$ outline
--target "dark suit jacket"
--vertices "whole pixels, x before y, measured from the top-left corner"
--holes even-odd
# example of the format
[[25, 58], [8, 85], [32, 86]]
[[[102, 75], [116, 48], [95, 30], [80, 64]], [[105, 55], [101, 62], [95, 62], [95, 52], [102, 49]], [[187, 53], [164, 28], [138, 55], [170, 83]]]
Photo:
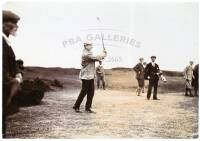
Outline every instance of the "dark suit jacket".
[[142, 64], [140, 63], [139, 63], [133, 68], [136, 73], [136, 78], [139, 79], [144, 79], [144, 68]]
[[17, 73], [16, 62], [15, 55], [13, 49], [12, 50], [11, 46], [9, 46], [4, 38], [2, 39], [3, 43], [3, 68], [2, 66], [3, 72], [3, 83], [7, 83], [8, 82], [15, 77], [16, 73]]
[[151, 81], [152, 80], [159, 80], [159, 75], [156, 74], [161, 72], [160, 71], [158, 64], [156, 64], [156, 62], [154, 67], [150, 61], [149, 65], [148, 63], [145, 69], [145, 78], [146, 80], [149, 75]]
[[199, 64], [195, 66], [193, 72], [194, 78], [192, 80], [192, 86], [194, 86], [196, 88], [200, 87], [199, 86]]

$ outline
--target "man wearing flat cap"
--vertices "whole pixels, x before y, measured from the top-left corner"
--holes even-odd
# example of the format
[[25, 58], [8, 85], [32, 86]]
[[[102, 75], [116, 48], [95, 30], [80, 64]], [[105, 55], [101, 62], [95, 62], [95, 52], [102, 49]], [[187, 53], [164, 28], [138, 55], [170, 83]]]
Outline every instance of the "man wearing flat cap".
[[100, 86], [100, 82], [102, 82], [103, 89], [105, 90], [106, 89], [105, 86], [105, 73], [104, 68], [102, 64], [102, 61], [99, 61], [99, 64], [96, 68], [97, 83], [97, 87], [99, 90]]
[[154, 88], [153, 96], [153, 100], [159, 100], [157, 96], [157, 90], [159, 78], [160, 75], [161, 77], [162, 73], [159, 68], [158, 64], [155, 63], [156, 57], [157, 56], [151, 56], [151, 62], [147, 64], [147, 66], [145, 68], [145, 79], [149, 80], [149, 84], [147, 94], [147, 100], [149, 100], [151, 96], [152, 88]]
[[144, 68], [143, 63], [144, 59], [141, 57], [140, 59], [139, 57], [139, 62], [133, 69], [136, 73], [136, 78], [138, 82], [138, 86], [137, 91], [136, 91], [138, 96], [140, 96], [142, 90], [144, 86]]
[[17, 23], [18, 22], [20, 18], [17, 15], [10, 11], [3, 11], [3, 37], [2, 41], [3, 51], [3, 68], [2, 66], [3, 74], [3, 93], [2, 97], [3, 107], [3, 137], [5, 137], [6, 129], [6, 124], [7, 108], [9, 105], [11, 101], [13, 96], [17, 93], [19, 86], [22, 81], [22, 74], [20, 73], [18, 73], [16, 61], [15, 56], [15, 54], [12, 48], [10, 43], [9, 38], [10, 35], [15, 36], [18, 28]]
[[93, 97], [94, 95], [94, 80], [96, 71], [95, 70], [95, 63], [96, 61], [100, 61], [104, 59], [107, 55], [105, 48], [102, 53], [102, 54], [95, 56], [93, 54], [91, 50], [92, 50], [92, 43], [88, 42], [85, 42], [84, 45], [84, 47], [82, 55], [82, 61], [81, 63], [82, 67], [80, 71], [79, 77], [82, 81], [82, 88], [78, 97], [73, 107], [73, 108], [75, 111], [76, 112], [80, 112], [80, 106], [85, 96], [87, 95], [87, 99], [85, 107], [85, 111], [89, 113], [93, 113], [95, 112], [91, 110]]

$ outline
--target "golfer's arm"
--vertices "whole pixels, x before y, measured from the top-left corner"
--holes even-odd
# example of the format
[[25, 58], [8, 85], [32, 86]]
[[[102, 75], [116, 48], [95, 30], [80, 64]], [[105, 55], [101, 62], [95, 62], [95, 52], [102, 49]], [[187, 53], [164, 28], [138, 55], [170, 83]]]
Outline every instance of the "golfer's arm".
[[98, 61], [103, 60], [106, 56], [107, 54], [103, 52], [102, 54], [98, 55], [95, 56], [91, 54], [87, 55], [87, 59], [88, 58], [94, 61]]

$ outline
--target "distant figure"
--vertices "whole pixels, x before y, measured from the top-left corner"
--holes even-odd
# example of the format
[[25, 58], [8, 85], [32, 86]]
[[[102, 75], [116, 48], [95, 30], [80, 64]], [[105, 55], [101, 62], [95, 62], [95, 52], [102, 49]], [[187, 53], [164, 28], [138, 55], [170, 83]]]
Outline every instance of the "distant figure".
[[195, 65], [193, 72], [194, 78], [192, 80], [192, 85], [194, 88], [194, 96], [197, 96], [198, 98], [199, 94], [199, 64]]
[[149, 100], [151, 96], [152, 88], [154, 88], [153, 96], [153, 100], [159, 100], [157, 96], [157, 90], [159, 78], [160, 75], [161, 77], [162, 73], [159, 68], [158, 64], [155, 63], [156, 57], [157, 56], [151, 56], [151, 62], [148, 64], [147, 65], [145, 69], [145, 79], [149, 80], [149, 84], [147, 94], [147, 100]]
[[18, 73], [16, 58], [15, 60], [15, 54], [11, 46], [9, 38], [10, 35], [15, 36], [18, 28], [17, 22], [20, 20], [19, 16], [10, 11], [3, 11], [3, 25], [2, 23], [3, 29], [3, 36], [2, 41], [3, 51], [3, 68], [2, 66], [3, 74], [3, 92], [2, 96], [3, 110], [3, 121], [3, 138], [5, 138], [6, 130], [6, 119], [8, 111], [7, 112], [8, 107], [10, 104], [12, 99], [17, 93], [19, 89], [20, 84], [22, 81], [22, 75], [19, 71]]
[[105, 90], [105, 73], [102, 63], [102, 61], [99, 61], [99, 65], [96, 69], [97, 81], [97, 87], [99, 90], [100, 82], [102, 82], [103, 89]]
[[137, 91], [136, 91], [138, 96], [140, 96], [141, 92], [144, 87], [144, 68], [143, 63], [144, 59], [143, 58], [139, 58], [139, 63], [133, 68], [136, 73], [136, 78], [138, 82], [138, 86]]
[[76, 112], [80, 112], [80, 106], [85, 96], [87, 95], [87, 99], [85, 107], [85, 111], [89, 113], [93, 113], [95, 112], [91, 110], [92, 102], [94, 94], [94, 86], [95, 68], [95, 61], [99, 61], [103, 59], [107, 56], [107, 54], [105, 50], [102, 51], [104, 52], [100, 55], [96, 56], [95, 57], [91, 51], [92, 49], [92, 43], [86, 42], [88, 43], [84, 43], [84, 48], [82, 56], [82, 62], [81, 64], [82, 66], [79, 77], [82, 81], [82, 88], [80, 93], [77, 99], [75, 104], [74, 104], [73, 108], [75, 111]]
[[[190, 61], [188, 67], [187, 65], [184, 71], [184, 78], [186, 83], [185, 92], [185, 96], [189, 96], [193, 97], [192, 90], [192, 79], [194, 78], [193, 71], [193, 61]], [[189, 95], [188, 93], [189, 91]]]

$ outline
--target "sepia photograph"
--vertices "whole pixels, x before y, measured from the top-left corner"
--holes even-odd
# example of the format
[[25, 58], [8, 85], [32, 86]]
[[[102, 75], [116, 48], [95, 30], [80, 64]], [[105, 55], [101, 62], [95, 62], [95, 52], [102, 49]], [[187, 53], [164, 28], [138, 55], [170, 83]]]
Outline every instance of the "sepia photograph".
[[195, 1], [167, 2], [151, 1], [109, 0], [105, 1], [95, 0], [66, 1], [52, 0], [39, 1], [11, 0], [4, 0], [1, 5], [2, 19], [1, 24], [2, 28], [1, 71], [1, 100], [1, 139], [8, 139], [199, 139], [199, 2]]

